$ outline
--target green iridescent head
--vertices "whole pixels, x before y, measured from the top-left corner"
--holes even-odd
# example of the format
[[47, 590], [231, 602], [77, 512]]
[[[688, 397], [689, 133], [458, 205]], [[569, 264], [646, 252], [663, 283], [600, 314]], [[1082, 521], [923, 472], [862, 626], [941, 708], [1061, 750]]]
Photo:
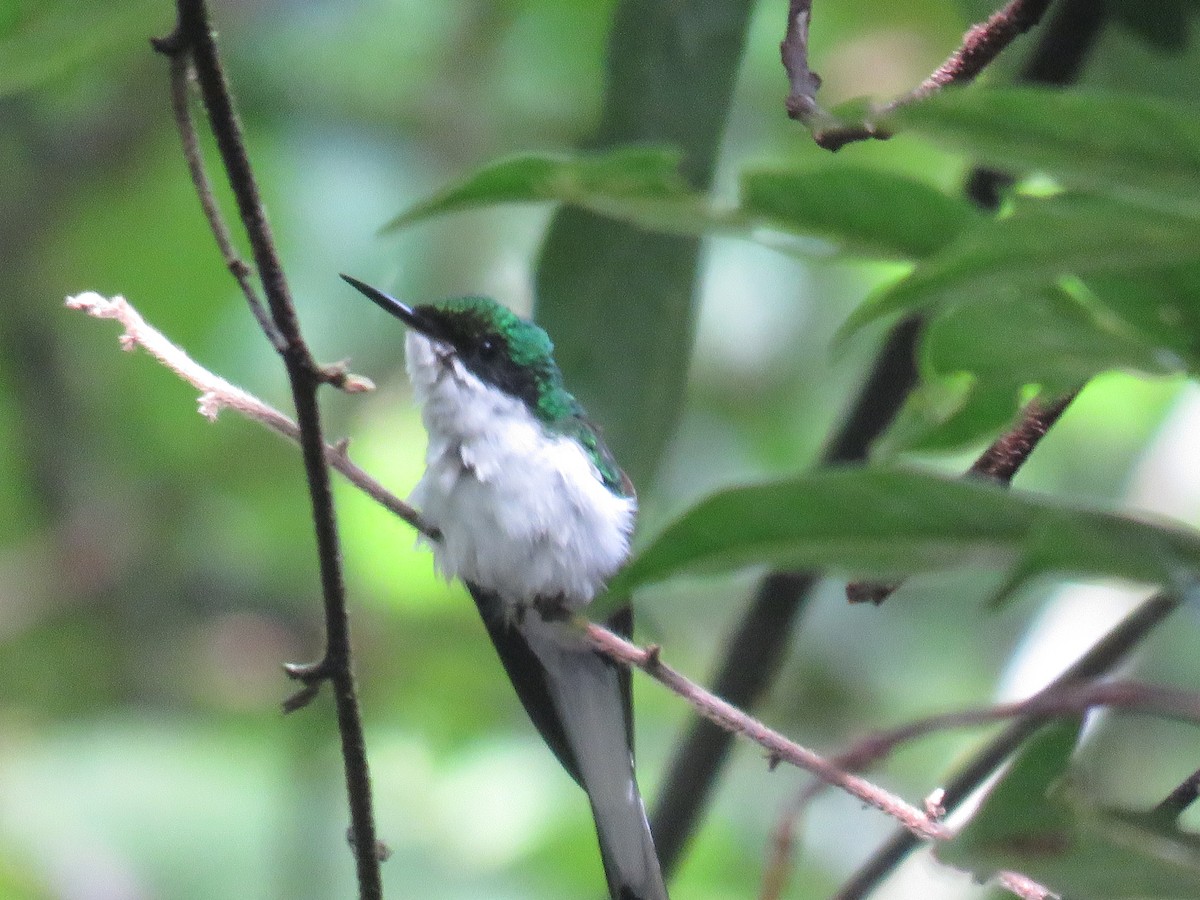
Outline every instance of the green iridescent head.
[[553, 358], [553, 343], [543, 329], [489, 298], [474, 296], [453, 299], [434, 305], [409, 306], [370, 286], [344, 275], [346, 281], [412, 328], [429, 337], [452, 346], [463, 365], [480, 379], [521, 400], [544, 424], [553, 425], [584, 415], [580, 405], [564, 387], [561, 373]]

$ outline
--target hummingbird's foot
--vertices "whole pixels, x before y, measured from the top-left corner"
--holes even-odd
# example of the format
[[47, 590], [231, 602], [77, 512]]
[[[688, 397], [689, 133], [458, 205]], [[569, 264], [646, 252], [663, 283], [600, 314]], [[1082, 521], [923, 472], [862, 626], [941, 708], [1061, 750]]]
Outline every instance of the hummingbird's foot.
[[569, 620], [571, 616], [571, 611], [568, 607], [564, 596], [560, 594], [549, 596], [540, 596], [535, 598], [530, 605], [537, 610], [543, 621], [552, 622], [561, 622]]

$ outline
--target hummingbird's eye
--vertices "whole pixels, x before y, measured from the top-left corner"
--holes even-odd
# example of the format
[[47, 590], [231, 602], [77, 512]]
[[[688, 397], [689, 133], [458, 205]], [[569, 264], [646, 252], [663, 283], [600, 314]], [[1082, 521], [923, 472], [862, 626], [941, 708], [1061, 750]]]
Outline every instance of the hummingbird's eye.
[[487, 337], [480, 342], [479, 349], [482, 356], [489, 358], [495, 357], [498, 349], [497, 343], [493, 338]]

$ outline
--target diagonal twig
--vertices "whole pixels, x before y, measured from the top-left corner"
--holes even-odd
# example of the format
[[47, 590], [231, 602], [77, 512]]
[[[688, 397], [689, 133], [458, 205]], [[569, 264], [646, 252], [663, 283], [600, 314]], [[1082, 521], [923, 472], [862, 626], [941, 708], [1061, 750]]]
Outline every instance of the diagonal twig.
[[1173, 823], [1190, 806], [1200, 797], [1200, 769], [1190, 775], [1165, 797], [1153, 810], [1153, 814], [1163, 821]]
[[[714, 694], [751, 713], [770, 688], [782, 666], [798, 618], [820, 577], [819, 573], [775, 571], [762, 578], [750, 604], [724, 648], [712, 682]], [[673, 871], [695, 830], [733, 745], [733, 735], [704, 717], [696, 717], [674, 752], [650, 820], [664, 871]], [[888, 427], [917, 378], [913, 349], [920, 331], [920, 320], [908, 317], [895, 326], [877, 355], [874, 364], [836, 431], [831, 435], [820, 457], [823, 464], [864, 460], [873, 441]]]
[[[294, 420], [252, 395], [199, 365], [155, 328], [147, 323], [136, 309], [122, 297], [106, 298], [94, 292], [88, 292], [66, 299], [67, 308], [82, 310], [95, 317], [114, 319], [125, 328], [120, 342], [127, 351], [139, 346], [202, 393], [199, 398], [199, 412], [212, 422], [222, 409], [230, 409], [267, 427], [294, 442], [299, 442], [300, 431]], [[412, 506], [399, 499], [349, 458], [347, 441], [324, 445], [327, 463], [358, 488], [426, 537], [437, 539], [439, 534]], [[368, 384], [360, 382], [359, 391], [369, 388]]]
[[1027, 460], [1039, 443], [1078, 395], [1079, 391], [1075, 390], [1064, 396], [1049, 402], [1034, 400], [1027, 405], [1017, 425], [1002, 435], [988, 447], [968, 470], [967, 477], [981, 477], [1003, 484], [1008, 484]]
[[[922, 100], [948, 86], [966, 84], [973, 80], [1018, 37], [1037, 25], [1052, 0], [1010, 0], [983, 23], [972, 26], [965, 35], [962, 42], [937, 69], [912, 90], [880, 107], [871, 117], [881, 117], [902, 107]], [[789, 8], [789, 18], [781, 53], [791, 88], [786, 104], [789, 117], [799, 120], [811, 130], [815, 144], [834, 152], [852, 141], [890, 138], [891, 132], [868, 121], [852, 124], [840, 123], [816, 102], [815, 93], [821, 81], [807, 66], [808, 27], [811, 16], [811, 0], [793, 0]]]
[[838, 787], [865, 803], [888, 814], [916, 836], [925, 839], [944, 839], [950, 836], [948, 829], [931, 819], [926, 812], [830, 762], [814, 752], [792, 741], [688, 679], [662, 661], [659, 649], [654, 646], [644, 649], [596, 624], [584, 621], [585, 634], [592, 646], [610, 658], [640, 669], [691, 704], [696, 711], [729, 732], [741, 735], [758, 744], [768, 751], [772, 764], [784, 761], [810, 772], [828, 784]]
[[1051, 0], [1012, 0], [982, 23], [972, 26], [965, 35], [962, 44], [929, 76], [908, 94], [890, 103], [887, 111], [925, 98], [949, 85], [967, 83], [975, 78], [1018, 37], [1037, 25], [1050, 5]]
[[1042, 721], [1078, 715], [1100, 707], [1143, 713], [1200, 724], [1200, 693], [1135, 681], [1093, 681], [1049, 687], [1024, 700], [928, 716], [891, 729], [869, 735], [835, 758], [838, 765], [858, 772], [873, 766], [892, 754], [902, 745], [930, 735], [952, 729], [982, 725], [1019, 718], [1029, 718]]
[[[983, 478], [1007, 486], [1028, 460], [1038, 445], [1079, 394], [1076, 390], [1047, 404], [1037, 400], [1028, 401], [1017, 423], [993, 442], [966, 471], [964, 478]], [[846, 584], [846, 599], [855, 604], [867, 602], [878, 605], [893, 595], [904, 581], [851, 581]]]
[[[1048, 691], [1107, 673], [1118, 664], [1179, 606], [1181, 599], [1175, 594], [1160, 593], [1147, 600], [1119, 623], [1044, 690]], [[1036, 716], [1016, 719], [972, 757], [944, 783], [941, 805], [951, 812], [979, 787], [1042, 723]], [[840, 889], [834, 900], [860, 900], [872, 891], [918, 844], [907, 831], [897, 831]]]
[[[965, 474], [965, 478], [984, 478], [1003, 485], [1008, 485], [1036, 448], [1041, 440], [1079, 394], [1078, 390], [1050, 402], [1034, 400], [1026, 405], [1017, 424], [997, 438], [977, 459]], [[852, 603], [870, 602], [879, 605], [900, 587], [901, 581], [855, 580], [846, 584], [846, 597]]]

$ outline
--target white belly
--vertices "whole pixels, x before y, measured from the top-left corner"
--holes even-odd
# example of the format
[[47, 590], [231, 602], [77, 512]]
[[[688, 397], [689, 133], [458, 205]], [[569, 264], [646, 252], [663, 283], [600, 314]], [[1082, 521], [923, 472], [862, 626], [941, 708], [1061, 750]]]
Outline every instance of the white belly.
[[427, 468], [410, 499], [442, 533], [442, 541], [431, 542], [437, 566], [446, 577], [470, 581], [516, 602], [558, 598], [572, 608], [588, 603], [626, 559], [636, 510], [634, 498], [616, 496], [603, 485], [600, 474], [580, 445], [570, 438], [550, 434], [522, 402], [482, 382], [453, 358], [444, 358], [430, 341], [411, 331], [407, 342], [409, 369], [429, 436]]

